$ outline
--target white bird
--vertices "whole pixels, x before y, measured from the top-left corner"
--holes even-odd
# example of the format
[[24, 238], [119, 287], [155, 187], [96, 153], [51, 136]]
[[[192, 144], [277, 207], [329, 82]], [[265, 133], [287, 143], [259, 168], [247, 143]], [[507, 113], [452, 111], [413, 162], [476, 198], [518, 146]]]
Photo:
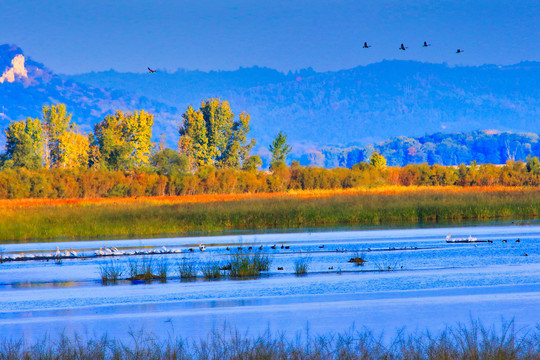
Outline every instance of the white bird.
[[58, 246], [57, 245], [57, 249], [55, 255], [56, 257], [60, 257], [61, 255], [61, 253]]
[[76, 257], [77, 256], [77, 252], [72, 249], [70, 249], [70, 252], [72, 256]]
[[103, 250], [102, 249], [101, 247], [99, 250], [97, 250], [94, 252], [96, 256], [103, 256], [105, 255]]
[[199, 245], [200, 252], [201, 251], [205, 251], [206, 250], [205, 245], [204, 246], [201, 242]]

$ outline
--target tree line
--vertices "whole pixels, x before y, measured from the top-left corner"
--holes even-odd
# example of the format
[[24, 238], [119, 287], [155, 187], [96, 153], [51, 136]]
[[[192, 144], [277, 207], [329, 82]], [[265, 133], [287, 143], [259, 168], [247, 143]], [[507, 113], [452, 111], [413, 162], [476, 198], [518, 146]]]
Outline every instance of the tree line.
[[451, 166], [420, 164], [397, 167], [387, 166], [387, 159], [377, 152], [372, 152], [368, 161], [361, 161], [348, 168], [341, 167], [330, 169], [312, 166], [303, 166], [296, 160], [288, 166], [285, 161], [291, 150], [286, 134], [280, 132], [269, 147], [272, 157], [270, 171], [260, 171], [262, 162], [259, 156], [250, 153], [255, 143], [254, 139], [248, 140], [250, 116], [243, 111], [237, 118], [227, 102], [216, 99], [206, 99], [197, 110], [190, 106], [183, 115], [178, 132], [179, 139], [177, 151], [152, 142], [153, 115], [142, 110], [130, 112], [119, 111], [95, 124], [92, 133], [82, 134], [63, 104], [44, 106], [42, 119], [29, 118], [11, 123], [6, 130], [6, 147], [0, 158], [0, 198], [45, 198], [155, 196], [212, 193], [273, 192], [290, 190], [337, 189], [382, 185], [391, 185], [528, 186], [540, 186], [540, 165], [538, 157], [528, 156], [526, 162], [509, 160], [503, 167], [473, 162], [469, 165]]

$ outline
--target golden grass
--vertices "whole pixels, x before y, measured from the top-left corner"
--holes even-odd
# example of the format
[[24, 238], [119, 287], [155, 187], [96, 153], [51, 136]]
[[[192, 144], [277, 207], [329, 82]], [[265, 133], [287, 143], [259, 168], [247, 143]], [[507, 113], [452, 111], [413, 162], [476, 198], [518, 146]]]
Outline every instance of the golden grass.
[[217, 194], [205, 194], [174, 196], [105, 198], [81, 198], [59, 199], [38, 199], [34, 198], [22, 199], [0, 199], [0, 208], [24, 208], [28, 207], [53, 206], [95, 205], [145, 204], [161, 205], [168, 204], [187, 204], [236, 201], [251, 199], [295, 198], [301, 199], [320, 198], [330, 197], [338, 195], [373, 194], [385, 194], [430, 193], [453, 194], [467, 193], [526, 192], [537, 191], [537, 188], [525, 187], [487, 186], [483, 187], [439, 186], [410, 186], [384, 185], [375, 187], [367, 188], [321, 190], [293, 190], [285, 192], [263, 193]]

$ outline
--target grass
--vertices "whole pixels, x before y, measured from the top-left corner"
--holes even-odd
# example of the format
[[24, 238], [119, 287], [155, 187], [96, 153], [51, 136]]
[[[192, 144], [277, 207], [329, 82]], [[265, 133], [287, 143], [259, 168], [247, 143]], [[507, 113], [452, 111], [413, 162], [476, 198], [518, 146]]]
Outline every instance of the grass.
[[296, 258], [294, 263], [295, 269], [295, 273], [298, 277], [298, 275], [303, 275], [307, 274], [309, 267], [310, 262], [311, 264], [311, 257], [307, 256], [301, 256], [297, 258]]
[[143, 260], [135, 259], [128, 259], [128, 271], [129, 275], [128, 280], [140, 280], [144, 281], [153, 280], [166, 280], [168, 277], [169, 266], [166, 258], [160, 258], [155, 264], [153, 257], [146, 257], [146, 256], [141, 259]]
[[156, 235], [235, 230], [248, 230], [359, 225], [369, 225], [469, 221], [500, 219], [510, 219], [514, 220], [536, 218], [540, 215], [540, 188], [513, 188], [403, 187], [382, 187], [369, 190], [304, 192], [281, 194], [247, 194], [206, 196], [199, 198], [192, 197], [128, 199], [98, 199], [104, 201], [76, 201], [56, 200], [38, 201], [4, 200], [0, 202], [0, 242], [6, 243], [51, 240], [68, 240], [94, 238], [102, 236], [128, 237], [132, 238]]
[[113, 260], [100, 265], [99, 272], [100, 270], [100, 275], [102, 283], [112, 283], [117, 282], [123, 273], [123, 269], [121, 265], [117, 262]]
[[230, 261], [226, 267], [230, 272], [231, 277], [250, 277], [259, 276], [261, 271], [269, 271], [272, 260], [269, 256], [257, 253], [253, 254], [245, 254], [239, 253], [234, 255], [233, 254]]
[[56, 340], [49, 337], [34, 343], [28, 343], [22, 340], [10, 340], [0, 337], [0, 359], [56, 359], [60, 360], [83, 359], [190, 359], [197, 360], [218, 359], [222, 360], [243, 359], [259, 360], [296, 359], [315, 359], [322, 360], [361, 359], [470, 360], [476, 359], [489, 360], [520, 360], [540, 358], [540, 327], [528, 332], [517, 332], [512, 322], [504, 323], [500, 328], [483, 326], [476, 321], [470, 324], [448, 327], [438, 333], [420, 332], [409, 333], [401, 332], [385, 342], [382, 336], [367, 330], [351, 330], [340, 333], [313, 336], [299, 333], [293, 340], [266, 332], [258, 336], [249, 336], [233, 330], [215, 330], [206, 337], [198, 340], [188, 340], [180, 338], [171, 338], [161, 339], [146, 333], [133, 334], [132, 341], [124, 342], [106, 337], [59, 336]]
[[211, 261], [203, 263], [200, 267], [203, 274], [203, 277], [208, 280], [209, 279], [220, 279], [222, 274], [221, 273], [221, 269], [222, 267], [221, 262], [217, 261], [213, 260], [215, 261]]
[[196, 278], [197, 272], [197, 267], [194, 261], [185, 257], [183, 257], [177, 264], [178, 274], [181, 279], [192, 279]]

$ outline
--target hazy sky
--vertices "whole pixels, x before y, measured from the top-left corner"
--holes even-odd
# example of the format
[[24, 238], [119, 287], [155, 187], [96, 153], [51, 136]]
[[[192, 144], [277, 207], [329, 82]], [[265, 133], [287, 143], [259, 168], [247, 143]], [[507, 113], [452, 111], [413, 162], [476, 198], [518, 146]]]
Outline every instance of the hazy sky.
[[[173, 71], [179, 68], [208, 70], [231, 69], [256, 65], [269, 67], [284, 71], [310, 67], [320, 71], [344, 69], [388, 59], [406, 59], [462, 65], [495, 64], [509, 64], [527, 60], [540, 61], [540, 0], [516, 0], [512, 1], [490, 0], [417, 0], [279, 0], [193, 0], [185, 1], [161, 0], [0, 0], [0, 43], [11, 43], [22, 47], [26, 54], [59, 73], [74, 73], [113, 69], [123, 71], [144, 72], [147, 66]], [[397, 50], [401, 42], [410, 47], [406, 52]], [[360, 48], [366, 40], [374, 47], [367, 50]], [[433, 44], [428, 48], [420, 47], [424, 40]], [[464, 54], [455, 54], [457, 47], [465, 50]]]

